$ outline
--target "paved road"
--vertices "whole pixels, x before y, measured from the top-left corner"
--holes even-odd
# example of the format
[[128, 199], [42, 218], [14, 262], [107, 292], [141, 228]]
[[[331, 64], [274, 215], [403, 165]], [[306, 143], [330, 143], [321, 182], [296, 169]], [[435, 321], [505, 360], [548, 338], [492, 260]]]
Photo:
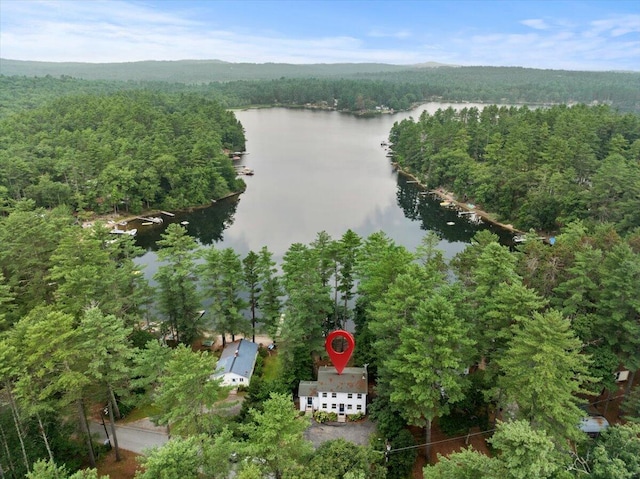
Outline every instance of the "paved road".
[[[116, 425], [116, 431], [119, 448], [141, 454], [147, 449], [165, 444], [168, 440], [167, 434], [160, 428], [149, 426], [143, 422], [136, 422], [122, 425]], [[102, 442], [106, 440], [105, 429], [101, 423], [97, 422], [90, 422], [90, 431]], [[107, 422], [106, 427], [109, 432], [109, 436], [111, 436], [111, 432], [109, 424]]]

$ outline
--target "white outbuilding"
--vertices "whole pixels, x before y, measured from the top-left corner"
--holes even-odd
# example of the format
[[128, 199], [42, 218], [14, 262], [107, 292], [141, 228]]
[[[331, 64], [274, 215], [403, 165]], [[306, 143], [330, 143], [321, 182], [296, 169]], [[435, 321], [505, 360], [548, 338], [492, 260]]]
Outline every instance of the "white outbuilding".
[[254, 369], [258, 352], [258, 344], [244, 339], [240, 339], [242, 340], [229, 343], [225, 346], [217, 363], [217, 369], [211, 378], [222, 379], [222, 385], [235, 387], [242, 386], [249, 386]]

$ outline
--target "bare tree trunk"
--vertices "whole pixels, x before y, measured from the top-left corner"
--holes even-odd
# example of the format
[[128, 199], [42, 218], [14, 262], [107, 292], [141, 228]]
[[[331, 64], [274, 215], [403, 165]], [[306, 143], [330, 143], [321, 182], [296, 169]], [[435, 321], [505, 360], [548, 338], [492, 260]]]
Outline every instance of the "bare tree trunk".
[[255, 329], [256, 325], [255, 310], [255, 304], [253, 304], [252, 307], [252, 342], [256, 343], [255, 342]]
[[633, 385], [635, 373], [635, 369], [630, 368], [630, 372], [625, 389], [625, 398], [629, 396], [631, 389]]
[[603, 415], [606, 416], [607, 414], [610, 402], [610, 392], [607, 388], [606, 392], [605, 409], [604, 407]]
[[334, 275], [334, 327], [338, 329], [342, 329], [338, 319], [338, 281], [337, 268], [335, 268]]
[[108, 387], [111, 402], [113, 405], [115, 417], [118, 419], [121, 419], [121, 413], [118, 406], [113, 389], [110, 384]]
[[4, 432], [4, 430], [0, 424], [0, 434], [2, 437], [4, 448], [6, 452], [9, 469], [11, 472], [15, 469], [11, 456], [10, 450], [9, 450], [7, 441], [6, 436]]
[[432, 421], [431, 419], [427, 419], [426, 429], [425, 436], [425, 440], [426, 446], [425, 444], [426, 464], [430, 464], [431, 441], [432, 433]]
[[20, 443], [22, 453], [25, 466], [27, 472], [30, 472], [30, 468], [28, 459], [24, 443], [22, 429], [20, 423], [19, 416], [16, 404], [9, 384], [5, 382], [5, 385], [7, 392], [14, 422]]
[[[111, 432], [115, 454], [116, 461], [119, 462], [121, 458], [117, 438], [114, 417], [114, 407], [112, 401], [109, 401], [109, 405], [108, 409], [110, 422]], [[111, 388], [110, 389], [111, 392]]]
[[76, 404], [78, 415], [79, 420], [83, 431], [84, 432], [89, 454], [89, 463], [91, 468], [96, 468], [96, 462], [91, 436], [87, 419], [84, 408], [83, 400], [79, 399], [80, 400], [76, 400]]
[[51, 462], [54, 463], [54, 457], [52, 452], [50, 446], [42, 421], [41, 417], [39, 413], [36, 413], [37, 418], [39, 426], [40, 432], [42, 436]]

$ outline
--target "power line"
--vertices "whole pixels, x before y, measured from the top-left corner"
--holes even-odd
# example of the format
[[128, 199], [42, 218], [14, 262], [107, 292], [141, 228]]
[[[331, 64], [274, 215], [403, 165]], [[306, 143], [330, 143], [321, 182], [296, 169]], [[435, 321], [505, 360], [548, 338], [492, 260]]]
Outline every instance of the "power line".
[[[437, 441], [434, 441], [417, 445], [409, 446], [393, 449], [388, 449], [384, 451], [376, 451], [387, 455], [390, 453], [419, 448], [428, 446], [452, 441], [479, 435], [495, 432], [496, 428], [487, 430], [463, 435]], [[589, 405], [593, 405], [604, 402], [623, 398], [628, 395], [625, 393], [619, 394], [611, 398], [599, 400], [587, 403]]]
[[442, 443], [466, 438], [473, 436], [482, 435], [488, 433], [493, 432], [497, 429], [493, 429], [487, 430], [474, 433], [471, 433], [460, 436], [450, 438], [417, 445], [409, 446], [393, 449], [388, 449], [384, 451], [376, 451], [384, 454], [388, 454], [392, 452], [396, 452], [406, 450], [414, 449]]

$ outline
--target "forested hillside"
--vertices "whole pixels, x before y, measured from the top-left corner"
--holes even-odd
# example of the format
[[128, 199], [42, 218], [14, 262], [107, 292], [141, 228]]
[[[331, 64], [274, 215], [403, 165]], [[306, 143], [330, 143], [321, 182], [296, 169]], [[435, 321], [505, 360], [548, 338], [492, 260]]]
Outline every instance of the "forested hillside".
[[[311, 105], [353, 112], [371, 112], [382, 105], [395, 110], [408, 108], [418, 102], [434, 100], [514, 104], [544, 104], [567, 103], [606, 104], [622, 111], [640, 112], [640, 72], [588, 72], [500, 67], [460, 67], [416, 68], [371, 64], [310, 65], [244, 64], [224, 64], [225, 71], [214, 70], [196, 79], [187, 77], [199, 69], [181, 68], [181, 62], [150, 62], [154, 67], [158, 63], [166, 74], [160, 74], [142, 64], [123, 64], [113, 70], [98, 65], [80, 64], [83, 68], [101, 73], [85, 75], [62, 64], [53, 64], [45, 77], [44, 71], [28, 69], [18, 70], [8, 67], [0, 69], [0, 115], [45, 99], [46, 91], [56, 96], [78, 89], [91, 92], [146, 88], [155, 90], [181, 92], [188, 91], [200, 93], [216, 99], [228, 107], [255, 105]], [[80, 80], [81, 77], [95, 79], [96, 83]], [[129, 73], [112, 74], [120, 68]], [[63, 83], [55, 83], [54, 77], [60, 77]], [[36, 74], [42, 75], [36, 79], [31, 77]]]
[[290, 64], [282, 63], [235, 63], [216, 60], [143, 61], [120, 63], [66, 63], [25, 61], [6, 59], [0, 59], [0, 71], [3, 75], [12, 76], [42, 77], [47, 75], [58, 77], [62, 75], [89, 80], [150, 81], [157, 81], [194, 84], [243, 80], [270, 80], [284, 77], [291, 78], [311, 78], [342, 77], [358, 74], [405, 71], [419, 66], [396, 65], [377, 63]]
[[418, 174], [429, 188], [444, 187], [486, 210], [497, 213], [502, 222], [515, 224], [518, 228], [555, 231], [574, 220], [586, 220], [592, 222], [612, 222], [620, 232], [626, 232], [640, 226], [640, 117], [633, 114], [620, 114], [608, 107], [560, 106], [544, 109], [488, 106], [481, 111], [475, 108], [441, 110], [433, 115], [425, 113], [418, 119], [409, 119], [395, 124], [390, 134], [395, 159], [402, 167]]
[[138, 212], [145, 208], [181, 208], [206, 203], [244, 188], [224, 150], [243, 151], [245, 142], [242, 127], [233, 114], [215, 102], [193, 95], [167, 95], [138, 91], [130, 91], [109, 95], [85, 95], [65, 97], [39, 108], [22, 112], [0, 122], [0, 186], [3, 204], [25, 198], [33, 199], [38, 206], [49, 207], [68, 204], [77, 211], [90, 210], [101, 213], [120, 210]]

